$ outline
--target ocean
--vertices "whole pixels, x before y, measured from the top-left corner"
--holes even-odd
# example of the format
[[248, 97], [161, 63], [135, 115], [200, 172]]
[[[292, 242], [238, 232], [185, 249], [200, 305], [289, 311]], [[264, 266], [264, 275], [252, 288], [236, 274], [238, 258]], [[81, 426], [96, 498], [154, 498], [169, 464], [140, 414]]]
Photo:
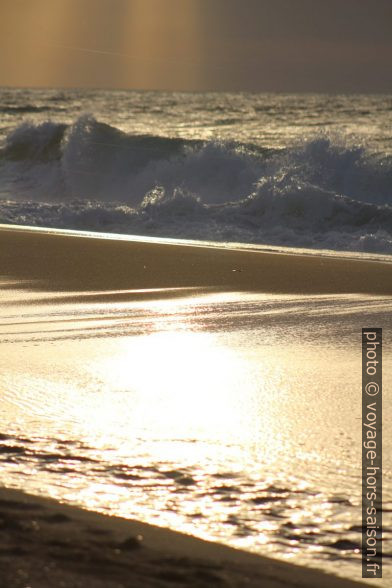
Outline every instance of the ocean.
[[87, 90], [39, 90], [2, 88], [0, 92], [0, 223], [180, 238], [383, 254], [392, 253], [392, 95], [304, 95], [228, 93], [185, 93]]

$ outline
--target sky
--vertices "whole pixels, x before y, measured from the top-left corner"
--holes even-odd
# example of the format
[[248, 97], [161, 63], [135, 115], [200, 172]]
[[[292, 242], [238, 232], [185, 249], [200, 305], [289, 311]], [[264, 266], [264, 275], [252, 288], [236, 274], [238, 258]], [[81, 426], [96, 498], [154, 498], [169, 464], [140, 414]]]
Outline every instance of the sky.
[[321, 92], [392, 92], [392, 0], [0, 0], [0, 86], [84, 87], [176, 90], [185, 91]]

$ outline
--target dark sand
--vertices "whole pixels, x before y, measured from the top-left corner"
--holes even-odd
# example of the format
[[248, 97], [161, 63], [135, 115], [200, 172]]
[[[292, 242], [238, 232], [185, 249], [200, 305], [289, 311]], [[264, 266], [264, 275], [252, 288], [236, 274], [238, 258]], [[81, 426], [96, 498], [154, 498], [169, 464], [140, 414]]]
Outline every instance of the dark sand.
[[[3, 225], [0, 229], [0, 278], [38, 290], [86, 293], [96, 292], [96, 296], [102, 299], [127, 299], [155, 297], [163, 297], [166, 289], [177, 289], [165, 293], [170, 296], [189, 294], [193, 292], [230, 291], [300, 294], [367, 294], [392, 295], [392, 265], [388, 263], [296, 254], [286, 254], [202, 246], [121, 240], [93, 237], [83, 237], [22, 229], [10, 229]], [[157, 292], [145, 292], [159, 288]]]
[[33, 497], [18, 491], [0, 488], [0, 584], [2, 588], [117, 588], [291, 588], [298, 587], [321, 588], [351, 588], [365, 586], [348, 580], [339, 579], [320, 572], [269, 559], [138, 522], [102, 515], [70, 506], [61, 505], [50, 499]]

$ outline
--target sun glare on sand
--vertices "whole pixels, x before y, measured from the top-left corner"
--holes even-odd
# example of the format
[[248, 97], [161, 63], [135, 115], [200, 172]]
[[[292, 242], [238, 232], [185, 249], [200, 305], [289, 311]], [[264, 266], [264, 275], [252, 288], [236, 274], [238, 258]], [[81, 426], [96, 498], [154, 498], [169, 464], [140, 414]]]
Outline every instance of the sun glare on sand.
[[[29, 398], [29, 411], [33, 419], [38, 415], [48, 421], [62, 419], [64, 430], [69, 426], [69, 434], [89, 440], [99, 447], [115, 444], [129, 446], [135, 436], [161, 440], [177, 438], [209, 441], [213, 439], [231, 440], [237, 446], [268, 445], [272, 456], [281, 452], [279, 437], [273, 451], [269, 440], [263, 436], [274, 427], [280, 400], [287, 395], [277, 365], [266, 352], [245, 350], [240, 338], [234, 346], [223, 332], [211, 332], [209, 302], [225, 303], [225, 295], [210, 295], [206, 297], [163, 300], [131, 304], [129, 311], [126, 303], [112, 303], [112, 316], [97, 322], [91, 318], [70, 330], [70, 339], [61, 342], [62, 369], [67, 376], [59, 383], [57, 357], [42, 357], [39, 348], [30, 352], [30, 371], [28, 377], [17, 367], [18, 385]], [[79, 329], [99, 328], [108, 335], [102, 338], [78, 340]], [[132, 331], [127, 319], [122, 318], [122, 312], [132, 312]], [[278, 387], [280, 391], [278, 397], [270, 392]], [[79, 359], [75, 363], [75, 345]], [[218, 315], [221, 322], [225, 320], [224, 315]], [[15, 355], [15, 366], [20, 360]], [[55, 323], [54, 337], [58, 327]]]
[[[273, 371], [269, 358], [263, 358], [257, 353], [251, 357], [242, 348], [240, 343], [234, 348], [225, 341], [225, 335], [208, 332], [208, 321], [205, 329], [194, 330], [192, 325], [196, 315], [203, 322], [203, 301], [195, 298], [149, 302], [150, 322], [142, 315], [140, 331], [136, 336], [114, 337], [106, 341], [103, 354], [99, 342], [86, 346], [86, 356], [84, 362], [84, 395], [77, 394], [74, 405], [78, 412], [75, 417], [83, 437], [94, 437], [94, 443], [104, 445], [115, 437], [119, 443], [127, 447], [134, 434], [150, 439], [195, 439], [209, 441], [216, 438], [229, 439], [240, 446], [253, 440], [257, 446], [260, 441], [260, 419], [265, 425], [262, 430], [270, 430], [273, 426], [278, 404], [270, 392], [276, 384], [277, 375]], [[260, 414], [260, 393], [263, 397], [263, 414]], [[97, 394], [97, 390], [111, 390], [110, 394]], [[275, 452], [280, 453], [279, 440]], [[73, 405], [72, 394], [67, 400]], [[137, 316], [132, 321], [137, 326]]]

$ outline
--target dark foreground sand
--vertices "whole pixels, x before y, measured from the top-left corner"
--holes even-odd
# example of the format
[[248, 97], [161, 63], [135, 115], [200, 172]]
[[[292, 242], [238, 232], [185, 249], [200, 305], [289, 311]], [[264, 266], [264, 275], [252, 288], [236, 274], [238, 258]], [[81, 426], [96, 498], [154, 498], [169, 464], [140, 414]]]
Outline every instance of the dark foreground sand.
[[0, 587], [5, 588], [212, 588], [292, 588], [296, 587], [323, 588], [352, 588], [364, 585], [326, 575], [320, 572], [272, 560], [142, 523], [101, 515], [69, 506], [61, 505], [50, 499], [33, 497], [18, 491], [0, 488]]

